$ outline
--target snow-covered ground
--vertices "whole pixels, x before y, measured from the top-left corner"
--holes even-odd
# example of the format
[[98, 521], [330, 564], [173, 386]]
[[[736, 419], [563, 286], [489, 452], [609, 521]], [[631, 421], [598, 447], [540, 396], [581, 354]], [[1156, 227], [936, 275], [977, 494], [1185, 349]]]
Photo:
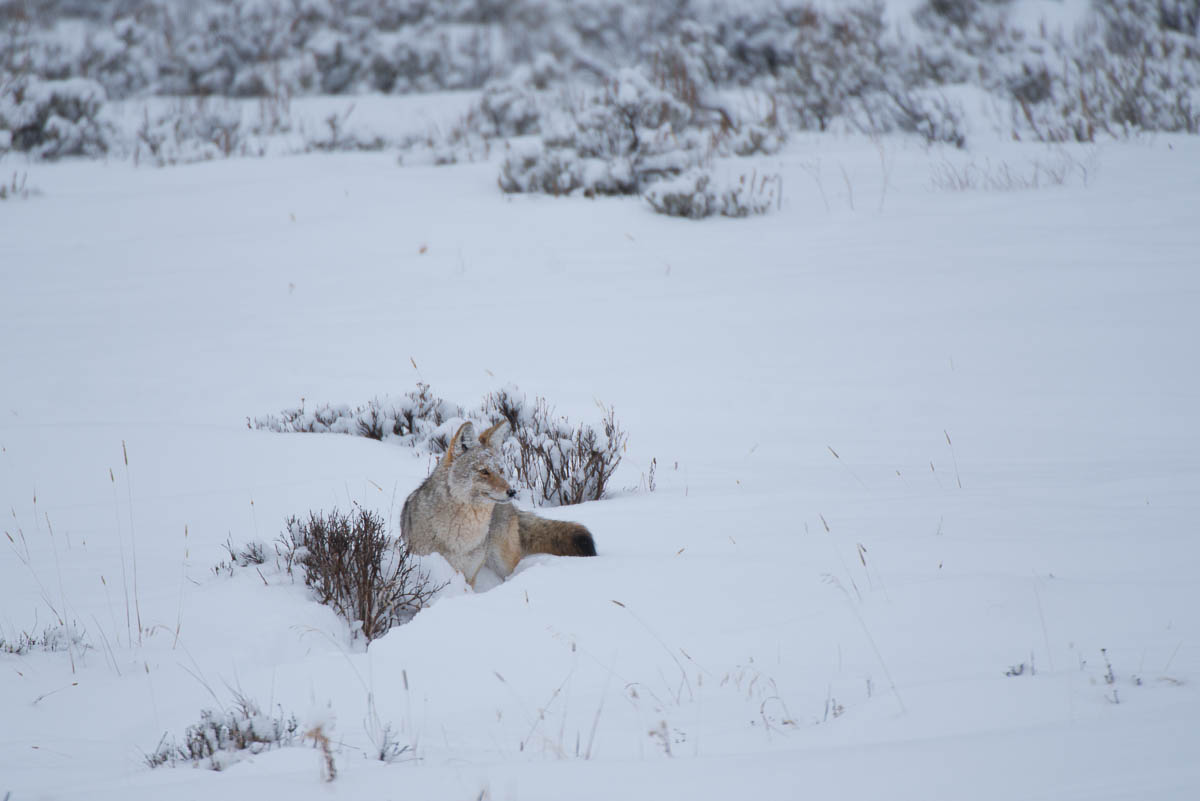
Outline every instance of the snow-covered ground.
[[[643, 200], [502, 196], [495, 162], [448, 167], [397, 166], [395, 153], [281, 156], [156, 169], [120, 163], [1, 164], [41, 193], [0, 203], [0, 587], [0, 638], [40, 635], [61, 615], [83, 638], [72, 649], [0, 655], [0, 797], [33, 798], [637, 798], [1192, 799], [1200, 795], [1200, 539], [1199, 225], [1200, 141], [1166, 135], [1064, 150], [975, 136], [970, 151], [926, 149], [910, 139], [809, 136], [749, 166], [782, 179], [783, 208], [757, 219], [693, 222], [654, 215]], [[391, 520], [430, 467], [429, 455], [364, 438], [251, 431], [246, 420], [306, 402], [359, 403], [423, 382], [463, 406], [511, 381], [576, 420], [597, 420], [596, 400], [613, 405], [630, 439], [611, 499], [543, 513], [586, 523], [598, 540], [598, 559], [529, 558], [507, 583], [479, 595], [457, 589], [365, 649], [343, 622], [271, 565], [214, 575], [225, 542], [272, 541], [288, 516], [361, 504]], [[274, 750], [215, 771], [146, 766], [143, 756], [237, 694], [332, 732], [338, 777], [328, 785], [312, 746]], [[388, 765], [371, 757], [385, 725], [408, 751]], [[644, 488], [654, 458], [657, 489]]]

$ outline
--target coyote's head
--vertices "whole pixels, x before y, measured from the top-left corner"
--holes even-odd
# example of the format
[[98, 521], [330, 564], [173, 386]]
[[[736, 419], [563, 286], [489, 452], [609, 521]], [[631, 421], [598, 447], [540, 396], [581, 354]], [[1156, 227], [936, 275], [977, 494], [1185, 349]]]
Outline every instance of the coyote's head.
[[508, 421], [503, 421], [488, 429], [477, 437], [470, 422], [464, 423], [452, 437], [440, 467], [445, 467], [447, 471], [447, 481], [451, 495], [460, 501], [477, 503], [481, 501], [506, 502], [512, 499], [517, 493], [508, 482], [500, 456], [500, 446], [509, 435], [511, 430]]

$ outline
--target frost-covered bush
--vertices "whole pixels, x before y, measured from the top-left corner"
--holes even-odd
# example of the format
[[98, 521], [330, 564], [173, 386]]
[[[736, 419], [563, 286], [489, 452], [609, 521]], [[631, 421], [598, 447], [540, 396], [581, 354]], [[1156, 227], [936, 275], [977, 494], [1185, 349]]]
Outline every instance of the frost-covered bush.
[[913, 42], [909, 60], [914, 79], [933, 84], [977, 83], [986, 89], [1003, 95], [1011, 88], [1021, 91], [1023, 67], [1028, 64], [1064, 57], [1070, 46], [1060, 31], [1048, 29], [1044, 24], [1033, 28], [1016, 23], [1012, 18], [1013, 0], [928, 0], [914, 11], [914, 20], [923, 34]]
[[333, 112], [324, 119], [325, 128], [321, 133], [309, 139], [306, 143], [307, 149], [327, 152], [346, 151], [380, 151], [390, 143], [380, 134], [364, 134], [347, 127], [347, 123], [354, 110], [354, 104], [351, 104], [343, 113]]
[[56, 652], [73, 650], [84, 650], [92, 647], [87, 643], [84, 630], [75, 623], [61, 623], [57, 625], [48, 626], [39, 633], [32, 634], [23, 631], [11, 638], [0, 637], [0, 654], [22, 656], [34, 651]]
[[556, 416], [545, 399], [537, 397], [532, 404], [513, 386], [488, 395], [477, 410], [466, 410], [435, 395], [426, 384], [418, 384], [417, 389], [398, 397], [381, 397], [359, 407], [326, 404], [308, 408], [303, 407], [246, 421], [255, 428], [283, 432], [341, 433], [394, 442], [436, 454], [443, 454], [455, 430], [468, 419], [484, 429], [501, 416], [509, 420], [514, 436], [506, 443], [505, 457], [515, 482], [530, 490], [534, 503], [556, 505], [601, 499], [621, 458], [626, 438], [611, 408], [606, 410], [598, 428], [585, 424], [573, 425], [565, 418]]
[[173, 35], [160, 62], [159, 93], [178, 95], [262, 96], [287, 88], [315, 88], [313, 53], [302, 48], [305, 37], [323, 29], [328, 20], [327, 13], [319, 12], [320, 4], [292, 3], [287, 0], [231, 0], [182, 6], [154, 3], [158, 24], [167, 26]]
[[671, 93], [654, 85], [640, 70], [624, 69], [600, 91], [586, 95], [568, 111], [555, 114], [544, 122], [541, 141], [513, 147], [501, 165], [500, 188], [507, 193], [540, 192], [557, 195], [579, 192], [585, 196], [637, 194], [652, 181], [679, 174], [702, 159], [705, 138], [701, 130], [693, 126], [693, 109]]
[[152, 768], [185, 764], [220, 771], [242, 760], [248, 755], [256, 755], [275, 748], [297, 745], [301, 737], [299, 722], [294, 715], [285, 715], [281, 710], [276, 714], [264, 714], [255, 702], [239, 694], [232, 708], [224, 711], [202, 710], [199, 722], [188, 726], [181, 743], [165, 734], [154, 752], [145, 755], [145, 763]]
[[[561, 149], [548, 149], [540, 142], [525, 143], [509, 147], [502, 163], [498, 182], [501, 190], [507, 193], [540, 193], [552, 195], [569, 195], [584, 186], [584, 175], [585, 165], [573, 150]], [[598, 173], [594, 183], [598, 183], [606, 177]]]
[[0, 131], [5, 131], [9, 147], [47, 159], [78, 155], [95, 157], [108, 151], [110, 130], [98, 117], [105, 100], [104, 88], [94, 81], [80, 78], [48, 81], [26, 76], [10, 81], [0, 89]]
[[241, 111], [235, 106], [220, 100], [199, 99], [179, 99], [166, 110], [152, 115], [148, 110], [144, 111], [142, 123], [137, 128], [133, 154], [135, 162], [147, 160], [158, 166], [191, 163], [229, 157], [250, 155], [255, 152], [243, 132]]
[[785, 4], [773, 18], [743, 11], [722, 20], [711, 35], [694, 25], [670, 52], [673, 72], [689, 76], [688, 84], [703, 96], [712, 92], [706, 87], [731, 81], [768, 88], [776, 104], [770, 115], [773, 125], [740, 126], [724, 149], [740, 155], [771, 151], [782, 143], [782, 125], [805, 130], [827, 130], [836, 124], [874, 134], [898, 130], [919, 134], [928, 141], [948, 142], [961, 146], [965, 141], [961, 114], [946, 101], [917, 91], [931, 76], [922, 74], [921, 52], [906, 45], [885, 23], [883, 3], [877, 1], [822, 8], [805, 2]]
[[529, 0], [525, 5], [533, 12], [540, 10], [559, 49], [591, 62], [610, 65], [627, 64], [630, 55], [646, 52], [655, 42], [674, 31], [687, 20], [701, 14], [701, 9], [689, 0], [666, 0], [650, 3], [632, 3], [619, 0], [576, 0], [561, 5], [561, 11], [543, 0]]
[[[1050, 141], [1081, 140], [1142, 130], [1200, 131], [1199, 12], [1196, 0], [1094, 0], [1090, 22], [1075, 32], [1032, 27], [1011, 0], [923, 0], [903, 33], [885, 17], [881, 0], [834, 4], [809, 0], [740, 4], [677, 0], [638, 4], [622, 0], [458, 0], [442, 3], [423, 0], [40, 0], [0, 4], [0, 88], [21, 81], [45, 83], [85, 77], [101, 85], [110, 100], [144, 95], [279, 98], [310, 94], [399, 93], [483, 88], [481, 100], [459, 125], [408, 141], [405, 161], [454, 163], [488, 157], [494, 139], [539, 136], [540, 144], [513, 144], [500, 174], [504, 190], [596, 195], [634, 193], [702, 163], [707, 156], [772, 153], [791, 129], [913, 132], [928, 141], [962, 144], [966, 134], [959, 111], [941, 98], [940, 85], [974, 83], [1011, 104], [1014, 135]], [[180, 136], [161, 128], [133, 152], [164, 164], [213, 157], [228, 149], [201, 131]], [[101, 153], [94, 131], [56, 123], [46, 131], [46, 156]], [[644, 100], [659, 92], [687, 111], [664, 126], [630, 109], [625, 93], [641, 78], [633, 93]], [[392, 145], [392, 136], [356, 137], [335, 131], [309, 140], [311, 149], [363, 149]], [[774, 125], [732, 111], [735, 97], [773, 97]], [[155, 139], [165, 151], [178, 139], [177, 154], [152, 153]]]
[[976, 0], [930, 0], [919, 7], [913, 18], [927, 34], [913, 48], [917, 76], [938, 83], [975, 81], [1012, 102], [1013, 134], [1048, 142], [1091, 141], [1098, 135], [1122, 136], [1137, 130], [1200, 132], [1200, 42], [1197, 26], [1200, 8], [1193, 0], [1095, 0], [1086, 22], [1068, 37], [1041, 28], [1027, 31], [1009, 20], [1010, 2]]
[[950, 144], [958, 148], [966, 147], [964, 114], [960, 106], [940, 94], [911, 90], [898, 81], [887, 81], [888, 89], [863, 97], [854, 117], [855, 124], [868, 133], [885, 133], [895, 130], [921, 136], [927, 144]]
[[87, 32], [77, 59], [79, 74], [95, 80], [103, 86], [111, 99], [125, 98], [156, 87], [160, 69], [169, 56], [166, 34], [168, 21], [165, 13], [151, 7], [137, 17], [124, 17], [117, 20], [110, 26]]
[[1113, 0], [1094, 6], [1094, 14], [1070, 46], [1061, 43], [1051, 58], [1028, 58], [1009, 82], [1013, 104], [1014, 132], [1027, 133], [1042, 141], [1093, 141], [1098, 134], [1121, 136], [1140, 130], [1200, 133], [1200, 33], [1175, 3], [1152, 0]]
[[835, 118], [848, 114], [856, 103], [885, 89], [886, 76], [899, 71], [900, 53], [897, 45], [889, 39], [883, 19], [883, 3], [876, 3], [821, 13], [810, 7], [793, 10], [797, 17], [792, 53], [787, 64], [780, 66], [778, 83], [782, 106], [789, 111], [795, 124], [802, 129], [826, 130]]
[[749, 85], [765, 77], [777, 77], [781, 71], [794, 65], [796, 56], [795, 45], [798, 30], [813, 25], [818, 12], [810, 3], [788, 0], [777, 5], [763, 6], [732, 4], [713, 21], [711, 34], [699, 41], [701, 48], [696, 48], [710, 73], [718, 83], [732, 82], [741, 85]]
[[446, 130], [433, 128], [424, 136], [411, 137], [402, 143], [402, 163], [425, 163], [444, 165], [487, 159], [495, 140], [532, 135], [541, 132], [544, 116], [559, 99], [546, 88], [559, 77], [552, 63], [542, 63], [540, 67], [523, 66], [516, 69], [511, 77], [492, 81], [485, 86], [479, 99], [458, 122]]
[[778, 152], [786, 142], [786, 133], [772, 117], [761, 123], [748, 123], [728, 132], [727, 137], [720, 143], [723, 150], [738, 156], [770, 155]]
[[26, 18], [18, 17], [0, 24], [0, 84], [13, 78], [30, 77], [45, 80], [63, 80], [75, 76], [75, 55], [69, 41], [35, 25]]
[[693, 170], [676, 178], [660, 182], [651, 187], [644, 196], [653, 209], [660, 214], [696, 219], [717, 215], [736, 218], [766, 213], [779, 204], [781, 179], [778, 175], [771, 176], [754, 173], [740, 175], [735, 181], [720, 182], [711, 173], [701, 170]]
[[531, 68], [525, 67], [517, 70], [510, 78], [490, 83], [483, 90], [477, 109], [482, 135], [494, 138], [503, 138], [540, 133], [544, 102], [538, 90], [544, 90], [552, 79], [543, 74], [539, 75]]
[[1187, 13], [1180, 3], [1157, 0], [1112, 0], [1094, 7], [1103, 29], [1104, 47], [1095, 36], [1081, 46], [1077, 64], [1080, 80], [1089, 81], [1080, 92], [1095, 99], [1090, 110], [1109, 133], [1140, 129], [1200, 133], [1200, 34], [1196, 21], [1200, 8], [1195, 2]]
[[588, 425], [573, 426], [566, 417], [557, 416], [544, 398], [536, 398], [532, 406], [514, 386], [489, 394], [484, 403], [484, 414], [501, 416], [509, 422], [514, 436], [504, 445], [503, 459], [509, 472], [519, 484], [529, 489], [536, 505], [570, 505], [603, 498], [612, 475], [621, 460], [627, 437], [617, 421], [613, 408], [604, 409], [599, 430]]
[[309, 409], [303, 405], [299, 408], [257, 418], [253, 422], [253, 428], [283, 432], [334, 433], [358, 435], [380, 440], [396, 438], [403, 444], [415, 447], [425, 447], [436, 453], [444, 452], [454, 431], [446, 431], [454, 421], [461, 421], [465, 416], [463, 409], [435, 395], [427, 384], [418, 383], [417, 388], [399, 397], [384, 396], [359, 407], [344, 405], [321, 404]]

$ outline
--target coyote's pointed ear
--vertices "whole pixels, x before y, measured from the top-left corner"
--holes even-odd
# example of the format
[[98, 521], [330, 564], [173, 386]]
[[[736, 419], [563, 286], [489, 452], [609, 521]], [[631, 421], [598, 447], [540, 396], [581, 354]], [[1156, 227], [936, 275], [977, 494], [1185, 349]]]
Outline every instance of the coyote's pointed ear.
[[476, 440], [473, 426], [471, 422], [465, 422], [459, 428], [451, 439], [443, 459], [444, 464], [450, 464], [458, 454], [472, 447], [476, 444]]
[[492, 448], [497, 447], [503, 443], [511, 434], [511, 427], [507, 419], [502, 421], [490, 427], [479, 436], [479, 441], [482, 446], [486, 448]]

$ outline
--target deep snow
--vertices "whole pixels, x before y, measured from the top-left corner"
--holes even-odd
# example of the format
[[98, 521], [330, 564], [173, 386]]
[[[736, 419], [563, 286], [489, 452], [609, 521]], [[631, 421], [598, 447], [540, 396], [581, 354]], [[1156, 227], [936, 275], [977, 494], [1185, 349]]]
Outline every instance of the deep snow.
[[[0, 789], [14, 798], [256, 797], [575, 798], [879, 797], [892, 798], [1194, 798], [1200, 790], [1200, 634], [1196, 523], [1200, 515], [1200, 379], [1197, 375], [1200, 142], [1168, 136], [1063, 150], [977, 138], [970, 152], [926, 150], [910, 140], [804, 136], [753, 167], [783, 177], [783, 209], [758, 219], [691, 222], [655, 216], [643, 201], [505, 197], [496, 190], [496, 164], [398, 168], [394, 154], [272, 157], [155, 170], [114, 163], [17, 164], [41, 195], [0, 205], [0, 497], [13, 543], [0, 543], [0, 637], [41, 632], [57, 610], [84, 630], [87, 651], [0, 655]], [[287, 516], [359, 503], [392, 518], [430, 466], [428, 455], [362, 438], [249, 431], [246, 419], [311, 400], [356, 403], [423, 382], [463, 406], [511, 381], [578, 421], [598, 418], [595, 400], [613, 404], [631, 439], [612, 499], [544, 512], [588, 524], [601, 552], [593, 561], [533, 557], [505, 584], [477, 596], [456, 590], [364, 651], [345, 624], [270, 566], [214, 576], [223, 541], [273, 540]], [[308, 747], [270, 752], [221, 771], [145, 767], [141, 757], [237, 692], [306, 720], [336, 718], [338, 780], [322, 784], [319, 755]], [[941, 191], [936, 176], [969, 163], [1032, 175], [1033, 163], [1067, 165], [1065, 183], [1018, 191]], [[390, 766], [366, 759], [378, 719], [413, 749]], [[124, 586], [133, 591], [135, 558], [143, 636], [126, 623]], [[658, 490], [637, 489], [654, 457]]]

